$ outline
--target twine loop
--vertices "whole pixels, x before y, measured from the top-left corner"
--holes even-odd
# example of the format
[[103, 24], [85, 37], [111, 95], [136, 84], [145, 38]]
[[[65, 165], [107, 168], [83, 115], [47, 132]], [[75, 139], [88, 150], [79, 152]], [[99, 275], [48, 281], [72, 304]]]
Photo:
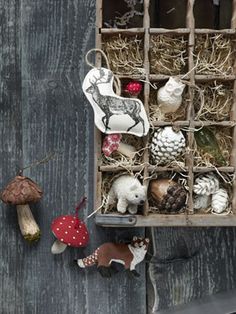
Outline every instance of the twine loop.
[[[85, 56], [85, 60], [87, 65], [93, 68], [100, 68], [95, 65], [88, 60], [88, 56], [93, 52], [99, 52], [101, 54], [105, 61], [107, 69], [111, 71], [111, 70], [108, 58], [106, 54], [102, 49], [96, 48], [92, 48], [87, 52]], [[117, 96], [121, 94], [121, 84], [120, 80], [118, 76], [113, 74], [114, 78], [114, 85]]]
[[75, 210], [75, 215], [76, 219], [75, 228], [77, 229], [79, 225], [79, 221], [78, 212], [85, 204], [87, 200], [87, 197], [83, 197], [76, 207]]

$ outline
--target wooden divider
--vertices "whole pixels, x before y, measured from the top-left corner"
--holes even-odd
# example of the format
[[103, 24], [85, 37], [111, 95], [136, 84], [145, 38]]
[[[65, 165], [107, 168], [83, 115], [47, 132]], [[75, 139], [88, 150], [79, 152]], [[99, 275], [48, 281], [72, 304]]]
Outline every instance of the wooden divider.
[[[222, 34], [228, 36], [232, 36], [235, 40], [236, 28], [236, 0], [233, 0], [233, 8], [231, 24], [231, 29], [213, 30], [215, 29], [195, 29], [194, 10], [194, 4], [197, 0], [188, 0], [187, 5], [186, 28], [169, 29], [159, 28], [150, 28], [150, 21], [149, 8], [151, 0], [144, 0], [144, 6], [143, 27], [129, 29], [107, 28], [103, 28], [102, 13], [102, 0], [97, 0], [96, 44], [97, 48], [102, 48], [102, 36], [120, 34], [127, 35], [138, 35], [142, 36], [144, 44], [144, 62], [143, 67], [146, 74], [146, 83], [144, 83], [144, 104], [147, 114], [149, 113], [150, 82], [160, 82], [168, 79], [169, 75], [150, 73], [150, 36], [155, 35], [171, 35], [184, 36], [188, 37], [188, 69], [187, 74], [184, 79], [188, 81], [192, 86], [199, 83], [209, 83], [218, 80], [224, 82], [234, 82], [233, 96], [234, 97], [230, 120], [228, 121], [199, 121], [195, 120], [194, 104], [194, 88], [188, 86], [188, 92], [189, 104], [187, 110], [186, 120], [180, 121], [158, 121], [153, 123], [154, 128], [169, 125], [179, 126], [186, 128], [187, 147], [185, 159], [186, 163], [184, 168], [159, 166], [149, 165], [150, 157], [148, 149], [144, 152], [143, 160], [144, 166], [138, 165], [130, 166], [128, 169], [134, 172], [143, 171], [143, 178], [148, 178], [150, 174], [154, 172], [158, 173], [171, 171], [179, 173], [186, 172], [188, 179], [189, 195], [186, 213], [177, 215], [149, 214], [149, 206], [147, 201], [144, 207], [144, 215], [130, 216], [132, 215], [121, 216], [116, 213], [102, 214], [97, 214], [96, 221], [99, 225], [108, 226], [164, 226], [182, 226], [186, 225], [197, 226], [211, 226], [232, 225], [236, 226], [236, 183], [233, 184], [232, 214], [225, 216], [216, 216], [212, 214], [199, 214], [194, 213], [193, 204], [193, 190], [194, 176], [198, 174], [212, 171], [215, 172], [215, 167], [195, 167], [194, 162], [193, 150], [194, 142], [194, 129], [200, 126], [232, 127], [233, 146], [230, 165], [227, 167], [218, 167], [217, 170], [222, 173], [235, 174], [236, 164], [236, 129], [235, 125], [236, 121], [236, 60], [233, 74], [220, 76], [212, 74], [201, 75], [195, 73], [194, 51], [195, 45], [196, 35], [203, 34]], [[102, 174], [109, 172], [113, 172], [117, 173], [124, 170], [123, 168], [110, 165], [104, 165], [100, 163], [101, 149], [101, 133], [96, 130], [96, 167], [97, 171], [96, 180], [96, 190], [97, 199], [95, 203], [97, 207], [101, 205], [101, 194]], [[130, 76], [123, 74], [118, 77], [121, 79], [140, 79], [141, 75], [134, 75]], [[149, 135], [143, 138], [143, 143], [144, 147], [150, 142]], [[97, 65], [101, 65], [101, 56], [97, 53]], [[148, 179], [143, 183], [148, 185]], [[177, 75], [181, 77], [184, 75]]]

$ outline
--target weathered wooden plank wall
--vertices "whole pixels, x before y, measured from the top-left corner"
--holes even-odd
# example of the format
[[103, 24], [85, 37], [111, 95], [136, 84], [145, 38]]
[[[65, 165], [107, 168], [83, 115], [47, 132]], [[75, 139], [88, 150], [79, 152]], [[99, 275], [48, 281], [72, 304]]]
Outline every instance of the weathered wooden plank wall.
[[[87, 194], [89, 198], [89, 206], [80, 216], [86, 217], [93, 208], [93, 121], [92, 112], [87, 105], [81, 90], [81, 82], [85, 74], [84, 56], [86, 51], [94, 46], [95, 8], [95, 0], [68, 0], [0, 0], [0, 9], [1, 21], [0, 25], [1, 87], [1, 127], [0, 132], [1, 182], [2, 186], [17, 173], [18, 169], [55, 151], [59, 152], [58, 157], [46, 164], [30, 169], [24, 172], [44, 188], [44, 196], [42, 202], [34, 207], [34, 213], [42, 231], [42, 237], [39, 243], [31, 247], [21, 239], [17, 225], [15, 209], [1, 204], [1, 223], [0, 304], [0, 312], [5, 314], [18, 313], [58, 313], [145, 313], [146, 305], [145, 274], [145, 266], [140, 266], [138, 270], [142, 275], [140, 280], [131, 281], [123, 274], [118, 274], [114, 280], [102, 279], [95, 270], [81, 271], [72, 264], [73, 259], [82, 253], [78, 250], [69, 249], [61, 256], [53, 256], [50, 252], [50, 247], [54, 239], [50, 231], [50, 224], [53, 218], [63, 213], [70, 213], [82, 195]], [[91, 233], [91, 242], [85, 253], [89, 252], [104, 241], [117, 240], [130, 237], [135, 231], [102, 229], [94, 227], [93, 218], [88, 223]]]
[[150, 264], [149, 271], [155, 291], [155, 300], [150, 295], [150, 304], [154, 303], [153, 312], [157, 314], [160, 309], [169, 308], [195, 300], [222, 291], [226, 291], [236, 287], [236, 249], [235, 245], [236, 237], [236, 228], [163, 228], [155, 229], [153, 228], [152, 232], [154, 240], [154, 253], [153, 264]]
[[[63, 213], [71, 212], [78, 199], [85, 193], [89, 196], [89, 204], [81, 216], [85, 217], [93, 208], [93, 116], [81, 91], [81, 82], [87, 70], [83, 61], [85, 51], [94, 46], [95, 0], [0, 0], [0, 155], [1, 165], [0, 170], [2, 187], [16, 174], [19, 168], [54, 151], [58, 152], [57, 157], [46, 164], [29, 169], [25, 173], [40, 184], [45, 192], [42, 202], [34, 207], [34, 214], [42, 230], [42, 237], [39, 243], [32, 247], [23, 241], [19, 233], [15, 209], [1, 204], [0, 219], [1, 232], [0, 237], [0, 312], [4, 314], [53, 313], [100, 313], [104, 314], [137, 313], [143, 314], [151, 310], [154, 301], [156, 310], [189, 301], [207, 294], [235, 287], [235, 229], [219, 228], [202, 230], [184, 229], [153, 229], [156, 256], [163, 260], [197, 252], [197, 256], [183, 262], [150, 264], [150, 273], [156, 294], [156, 301], [151, 292], [151, 285], [148, 286], [148, 307], [146, 303], [146, 289], [145, 264], [140, 265], [141, 279], [130, 282], [122, 272], [112, 280], [102, 279], [94, 269], [87, 272], [80, 271], [71, 264], [75, 256], [79, 256], [82, 251], [70, 249], [60, 256], [51, 256], [50, 249], [53, 239], [50, 229], [50, 224], [53, 218]], [[135, 232], [143, 233], [143, 230], [111, 229], [96, 228], [91, 218], [88, 222], [91, 234], [90, 246], [84, 250], [88, 253], [103, 241], [130, 238]]]

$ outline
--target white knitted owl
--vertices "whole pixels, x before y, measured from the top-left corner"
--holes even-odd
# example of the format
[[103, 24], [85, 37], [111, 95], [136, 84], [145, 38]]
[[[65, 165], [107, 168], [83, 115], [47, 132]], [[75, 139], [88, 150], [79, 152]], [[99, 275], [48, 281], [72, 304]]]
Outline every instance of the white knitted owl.
[[185, 86], [185, 84], [181, 83], [179, 79], [175, 77], [170, 77], [166, 84], [158, 90], [157, 95], [157, 100], [160, 110], [163, 114], [174, 112], [179, 108], [182, 102], [182, 94], [184, 90]]

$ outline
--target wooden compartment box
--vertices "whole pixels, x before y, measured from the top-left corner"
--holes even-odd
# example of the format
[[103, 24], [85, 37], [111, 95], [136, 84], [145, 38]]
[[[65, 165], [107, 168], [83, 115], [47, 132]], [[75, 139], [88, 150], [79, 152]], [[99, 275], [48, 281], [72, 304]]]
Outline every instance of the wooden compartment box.
[[[132, 1], [125, 0], [111, 1], [97, 0], [96, 43], [96, 47], [104, 50], [108, 57], [111, 68], [120, 79], [122, 85], [132, 79], [142, 79], [145, 72], [144, 90], [140, 97], [144, 104], [151, 126], [149, 134], [143, 138], [136, 138], [136, 145], [140, 151], [137, 157], [133, 161], [132, 165], [127, 165], [120, 156], [114, 156], [113, 161], [107, 161], [101, 152], [103, 134], [95, 129], [95, 150], [96, 194], [95, 208], [100, 208], [95, 217], [97, 225], [108, 226], [132, 227], [147, 226], [236, 226], [236, 184], [234, 179], [236, 172], [236, 67], [235, 57], [236, 25], [236, 0], [220, 0], [220, 6], [214, 6], [213, 1], [197, 0], [149, 0], [137, 1], [137, 11], [143, 13], [125, 21], [121, 17], [130, 8], [126, 5]], [[144, 184], [148, 186], [150, 178], [169, 177], [173, 176], [186, 184], [188, 195], [186, 209], [178, 214], [163, 214], [148, 200], [138, 215], [120, 214], [115, 209], [104, 212], [102, 205], [103, 197], [109, 189], [113, 178], [123, 173], [131, 173], [136, 175]], [[165, 125], [178, 126], [185, 130], [184, 135], [186, 139], [186, 154], [181, 157], [180, 164], [167, 166], [157, 166], [153, 164], [148, 147], [154, 129]], [[195, 178], [201, 174], [214, 172], [228, 192], [230, 197], [229, 211], [228, 215], [215, 215], [210, 212], [201, 212], [194, 210], [194, 199], [193, 186]], [[164, 85], [170, 76], [176, 76], [183, 77], [188, 83], [183, 96], [183, 104], [180, 111], [175, 114], [160, 121], [155, 115], [156, 97], [157, 91], [153, 89], [147, 81], [159, 88]], [[220, 167], [211, 160], [211, 167], [203, 162], [201, 152], [196, 152], [196, 148], [194, 130], [203, 126], [210, 127], [216, 136], [220, 138], [221, 134], [225, 134], [227, 141], [221, 148], [227, 156], [225, 165]], [[132, 61], [124, 68], [113, 64], [111, 59], [123, 49], [133, 51]], [[202, 96], [205, 104], [214, 102], [222, 111], [220, 115], [217, 110], [212, 112], [201, 107]], [[98, 67], [103, 63], [99, 51], [96, 56], [96, 63]], [[115, 40], [118, 47], [117, 51], [111, 50], [114, 48], [111, 43]], [[119, 46], [119, 39], [125, 40], [125, 46]], [[167, 53], [170, 57], [166, 65], [164, 59]], [[125, 135], [124, 140], [129, 143], [129, 135]], [[175, 52], [175, 42], [179, 49], [179, 53]], [[162, 42], [167, 43], [167, 48], [162, 46]], [[206, 60], [210, 66], [205, 66]], [[174, 61], [176, 66], [171, 67]], [[203, 91], [200, 96], [199, 90]]]

